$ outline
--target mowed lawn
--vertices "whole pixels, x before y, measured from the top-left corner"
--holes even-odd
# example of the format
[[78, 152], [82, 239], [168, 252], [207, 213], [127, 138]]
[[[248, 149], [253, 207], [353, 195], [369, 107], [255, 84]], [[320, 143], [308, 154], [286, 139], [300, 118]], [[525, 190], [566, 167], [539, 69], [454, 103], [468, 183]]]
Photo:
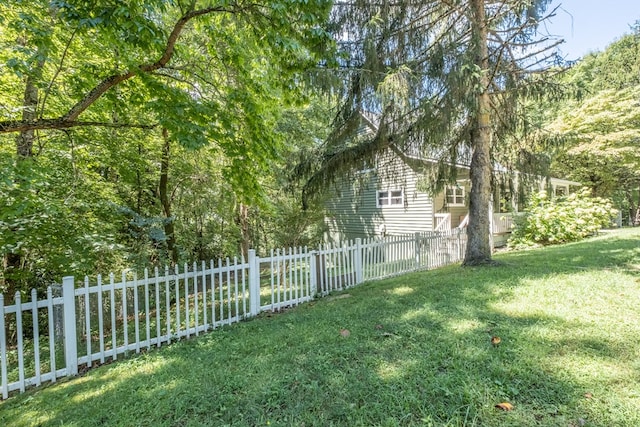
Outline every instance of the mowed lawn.
[[[449, 267], [366, 284], [278, 314], [268, 315], [90, 371], [84, 376], [15, 396], [0, 404], [0, 426], [62, 425], [75, 426], [430, 426], [640, 426], [640, 228], [604, 233], [581, 243], [495, 255], [501, 266], [478, 268]], [[513, 411], [504, 411], [494, 406], [505, 401], [513, 404]], [[494, 347], [491, 336], [500, 337], [501, 342]]]

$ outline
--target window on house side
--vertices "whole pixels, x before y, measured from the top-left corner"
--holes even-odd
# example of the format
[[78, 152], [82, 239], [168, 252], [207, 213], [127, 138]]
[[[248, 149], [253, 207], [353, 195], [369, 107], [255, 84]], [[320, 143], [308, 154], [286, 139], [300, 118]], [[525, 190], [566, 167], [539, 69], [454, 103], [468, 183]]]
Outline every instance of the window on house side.
[[390, 204], [393, 205], [402, 205], [403, 203], [403, 197], [402, 190], [395, 190], [390, 192]]
[[446, 197], [447, 205], [452, 206], [461, 206], [465, 205], [465, 194], [464, 187], [456, 186], [451, 186], [446, 188]]
[[404, 197], [403, 199], [403, 194], [402, 190], [390, 190], [386, 191], [377, 191], [377, 207], [392, 206], [396, 206], [403, 205]]
[[555, 188], [555, 196], [558, 197], [562, 197], [567, 195], [568, 193], [567, 188], [563, 186], [559, 186]]

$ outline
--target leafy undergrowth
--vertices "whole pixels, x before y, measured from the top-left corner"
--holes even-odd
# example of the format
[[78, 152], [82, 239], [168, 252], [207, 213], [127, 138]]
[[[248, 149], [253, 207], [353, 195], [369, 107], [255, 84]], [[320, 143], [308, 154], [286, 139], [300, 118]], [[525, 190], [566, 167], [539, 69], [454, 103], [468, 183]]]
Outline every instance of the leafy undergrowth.
[[85, 376], [16, 396], [0, 405], [0, 425], [138, 426], [261, 426], [416, 426], [640, 426], [640, 230], [622, 230], [578, 243], [529, 251], [499, 254], [500, 266], [469, 268], [456, 266], [365, 284], [341, 294], [274, 315], [268, 315], [121, 362], [92, 370]]

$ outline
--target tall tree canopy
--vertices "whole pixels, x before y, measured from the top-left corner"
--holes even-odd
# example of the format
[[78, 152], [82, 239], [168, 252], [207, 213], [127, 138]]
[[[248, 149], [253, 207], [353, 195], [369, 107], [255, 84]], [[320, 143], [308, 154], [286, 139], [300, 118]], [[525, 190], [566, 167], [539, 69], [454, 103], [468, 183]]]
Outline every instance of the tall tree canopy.
[[640, 98], [640, 27], [636, 26], [631, 34], [624, 35], [601, 52], [592, 53], [581, 60], [561, 79], [571, 96], [547, 108], [553, 113], [548, 117], [548, 130], [559, 134], [565, 141], [562, 149], [557, 151], [553, 167], [556, 171], [591, 188], [594, 195], [614, 198], [618, 208], [628, 213], [632, 223], [640, 223], [640, 155], [637, 148], [640, 138], [640, 109], [638, 105]]
[[[556, 55], [550, 50], [556, 42], [537, 33], [538, 24], [544, 19], [548, 0], [483, 0], [371, 2], [355, 0], [337, 3], [332, 14], [336, 37], [342, 49], [342, 59], [337, 74], [340, 81], [345, 81], [342, 106], [335, 120], [333, 133], [314, 161], [307, 162], [300, 170], [311, 175], [306, 191], [310, 194], [322, 187], [323, 183], [339, 174], [361, 167], [363, 159], [371, 159], [389, 148], [402, 158], [417, 154], [438, 161], [431, 180], [435, 192], [455, 176], [455, 165], [471, 153], [471, 181], [469, 235], [465, 265], [482, 264], [491, 261], [489, 212], [493, 165], [497, 160], [509, 167], [524, 169], [522, 159], [531, 159], [522, 141], [527, 129], [521, 101], [523, 96], [536, 95], [544, 81], [544, 68], [555, 61]], [[364, 140], [355, 138], [359, 124], [359, 115], [362, 111], [374, 113], [379, 119], [378, 134]]]
[[201, 1], [132, 0], [127, 2], [70, 0], [26, 0], [0, 3], [0, 167], [3, 179], [0, 183], [0, 252], [4, 256], [0, 292], [11, 292], [36, 284], [46, 285], [60, 274], [92, 272], [101, 267], [128, 267], [144, 260], [160, 261], [165, 247], [174, 263], [182, 252], [187, 259], [233, 254], [241, 226], [236, 215], [241, 204], [259, 203], [264, 194], [260, 187], [271, 178], [271, 162], [280, 162], [286, 136], [279, 126], [282, 112], [302, 97], [301, 72], [316, 64], [331, 43], [324, 27], [331, 5], [327, 0]]

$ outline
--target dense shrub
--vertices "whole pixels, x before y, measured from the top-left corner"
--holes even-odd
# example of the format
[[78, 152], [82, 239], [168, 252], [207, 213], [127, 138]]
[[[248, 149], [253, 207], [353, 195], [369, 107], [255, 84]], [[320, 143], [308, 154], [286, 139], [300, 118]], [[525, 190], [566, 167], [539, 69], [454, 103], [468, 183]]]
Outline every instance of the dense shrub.
[[532, 194], [529, 211], [516, 217], [515, 222], [515, 228], [509, 240], [509, 247], [517, 247], [556, 244], [580, 240], [595, 233], [602, 228], [610, 225], [613, 217], [617, 214], [610, 201], [601, 198], [591, 197], [588, 189], [584, 188], [578, 192], [562, 198], [550, 199], [544, 191]]

